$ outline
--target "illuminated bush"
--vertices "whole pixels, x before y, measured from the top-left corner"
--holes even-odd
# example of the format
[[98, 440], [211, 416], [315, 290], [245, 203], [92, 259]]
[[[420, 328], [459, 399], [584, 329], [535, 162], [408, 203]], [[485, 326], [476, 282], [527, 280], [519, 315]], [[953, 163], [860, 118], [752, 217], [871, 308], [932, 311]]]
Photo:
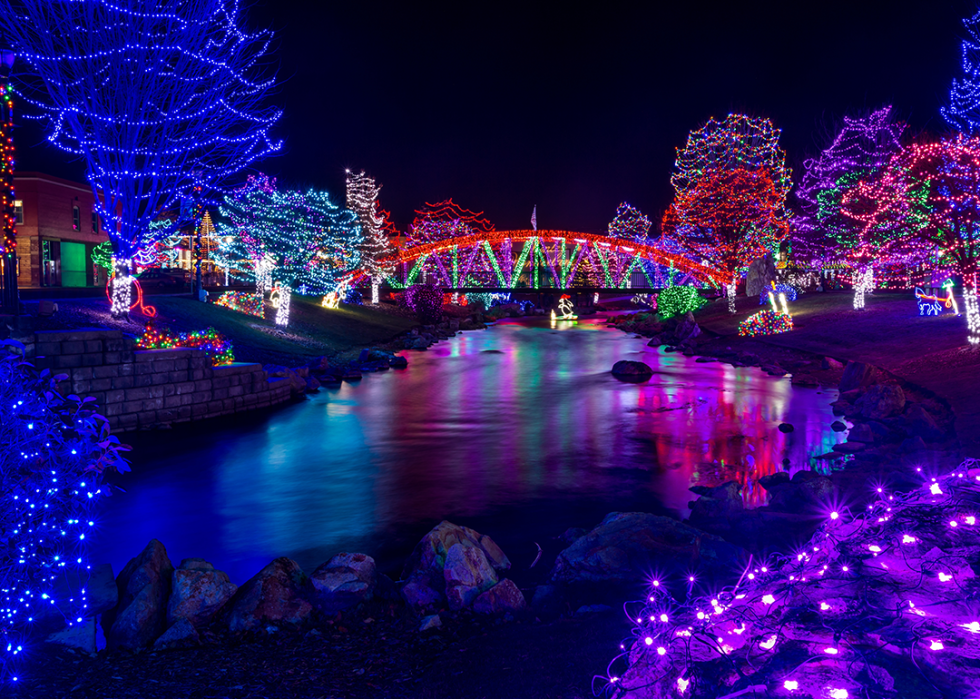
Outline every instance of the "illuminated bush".
[[169, 349], [182, 348], [201, 349], [212, 361], [213, 366], [225, 365], [234, 362], [234, 356], [232, 342], [210, 327], [201, 332], [177, 333], [165, 328], [154, 328], [147, 326], [145, 332], [137, 341], [137, 349]]
[[93, 398], [61, 397], [54, 387], [64, 376], [52, 377], [47, 369], [39, 374], [30, 365], [8, 352], [12, 348], [23, 350], [16, 342], [0, 342], [0, 403], [0, 501], [0, 604], [2, 639], [0, 662], [0, 683], [16, 679], [16, 657], [29, 644], [31, 631], [45, 631], [64, 622], [71, 626], [83, 622], [88, 601], [84, 590], [65, 582], [74, 579], [87, 580], [90, 568], [85, 551], [94, 526], [93, 509], [107, 489], [101, 482], [105, 469], [129, 470], [120, 453], [129, 449], [109, 434], [108, 420], [97, 413]]
[[428, 284], [415, 284], [406, 288], [400, 299], [405, 306], [415, 312], [420, 322], [428, 324], [436, 323], [441, 321], [443, 294], [439, 286]]
[[706, 302], [699, 294], [696, 288], [689, 286], [672, 286], [663, 290], [657, 297], [657, 307], [658, 313], [662, 319], [667, 319], [677, 315], [681, 315], [695, 311], [702, 307]]

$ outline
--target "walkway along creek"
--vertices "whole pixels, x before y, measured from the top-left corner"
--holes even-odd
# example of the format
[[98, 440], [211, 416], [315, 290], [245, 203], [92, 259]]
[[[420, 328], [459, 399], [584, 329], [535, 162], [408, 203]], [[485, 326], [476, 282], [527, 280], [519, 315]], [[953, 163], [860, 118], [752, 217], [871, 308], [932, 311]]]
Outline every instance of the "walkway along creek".
[[[833, 390], [791, 387], [789, 378], [768, 377], [756, 368], [707, 363], [650, 347], [595, 318], [551, 327], [546, 320], [503, 321], [485, 331], [464, 332], [423, 352], [407, 352], [409, 368], [367, 375], [363, 380], [323, 389], [304, 402], [266, 414], [179, 425], [174, 430], [131, 434], [133, 472], [113, 479], [124, 491], [105, 501], [92, 561], [111, 563], [116, 573], [154, 537], [165, 543], [171, 559], [203, 557], [240, 584], [277, 556], [288, 556], [308, 570], [341, 551], [360, 551], [377, 557], [380, 568], [394, 576], [419, 538], [442, 518], [491, 534], [519, 567], [526, 568], [535, 556], [535, 541], [553, 540], [569, 527], [592, 528], [610, 511], [686, 514], [691, 484], [715, 485], [734, 478], [742, 483], [746, 505], [762, 505], [766, 496], [755, 479], [787, 467], [790, 472], [809, 467], [844, 436], [831, 430]], [[653, 379], [643, 384], [620, 383], [609, 370], [620, 359], [641, 359], [656, 370]], [[777, 430], [782, 421], [796, 426], [789, 435]]]

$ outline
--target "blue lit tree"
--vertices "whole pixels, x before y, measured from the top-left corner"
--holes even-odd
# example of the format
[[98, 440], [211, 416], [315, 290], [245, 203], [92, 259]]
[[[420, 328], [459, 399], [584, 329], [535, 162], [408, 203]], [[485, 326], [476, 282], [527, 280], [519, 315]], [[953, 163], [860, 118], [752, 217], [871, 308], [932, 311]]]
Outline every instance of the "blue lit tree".
[[131, 259], [154, 242], [193, 222], [180, 215], [172, 221], [173, 231], [150, 226], [164, 211], [179, 210], [182, 201], [210, 202], [244, 167], [282, 147], [268, 133], [282, 113], [263, 104], [275, 80], [265, 75], [271, 32], [245, 32], [237, 3], [215, 0], [0, 0], [0, 28], [33, 71], [34, 89], [27, 95], [50, 125], [49, 142], [84, 159], [99, 214], [112, 241], [116, 268], [112, 314], [126, 314], [129, 306]]
[[963, 41], [961, 45], [963, 77], [959, 79], [954, 78], [950, 94], [950, 107], [941, 108], [941, 112], [946, 121], [955, 129], [968, 135], [976, 135], [980, 128], [980, 10], [972, 18], [962, 20], [969, 35], [968, 39]]
[[279, 288], [276, 320], [277, 325], [288, 325], [291, 293], [303, 286], [307, 293], [322, 294], [336, 289], [340, 276], [358, 266], [362, 239], [359, 222], [355, 213], [331, 203], [328, 193], [316, 191], [278, 190], [274, 180], [260, 175], [250, 179], [248, 186], [227, 197], [220, 211], [225, 221], [219, 223], [219, 236], [233, 238], [223, 251], [229, 258], [250, 261], [253, 273], [258, 273], [258, 263], [267, 264], [271, 281]]

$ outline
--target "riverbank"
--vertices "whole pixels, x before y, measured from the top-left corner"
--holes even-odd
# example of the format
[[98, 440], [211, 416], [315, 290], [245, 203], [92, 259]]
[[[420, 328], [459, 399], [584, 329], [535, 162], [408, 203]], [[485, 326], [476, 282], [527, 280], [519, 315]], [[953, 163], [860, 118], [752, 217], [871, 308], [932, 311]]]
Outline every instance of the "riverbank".
[[879, 292], [867, 296], [866, 310], [856, 312], [852, 307], [852, 294], [843, 292], [803, 295], [790, 306], [795, 328], [787, 333], [749, 338], [738, 337], [738, 323], [759, 308], [756, 299], [739, 298], [737, 315], [728, 314], [724, 301], [714, 302], [695, 314], [698, 324], [715, 338], [698, 345], [698, 352], [717, 353], [728, 347], [780, 358], [780, 350], [803, 353], [810, 359], [825, 357], [876, 365], [894, 376], [941, 397], [954, 412], [956, 433], [966, 456], [980, 456], [980, 405], [975, 399], [980, 380], [980, 352], [966, 344], [966, 319], [949, 314], [937, 317], [919, 316], [914, 297], [908, 292]]
[[128, 320], [114, 320], [109, 316], [105, 298], [57, 299], [58, 310], [49, 316], [39, 316], [37, 302], [26, 304], [36, 330], [62, 330], [102, 327], [140, 335], [148, 323], [169, 327], [176, 332], [193, 332], [212, 327], [233, 342], [236, 361], [293, 366], [304, 365], [323, 355], [341, 362], [355, 357], [362, 348], [402, 349], [394, 340], [419, 325], [418, 320], [393, 308], [344, 305], [337, 309], [326, 309], [313, 297], [293, 296], [289, 326], [283, 329], [275, 325], [272, 307], [267, 305], [265, 319], [249, 315], [210, 303], [200, 303], [186, 296], [157, 295], [147, 297], [146, 302], [157, 310], [152, 318], [134, 309]]

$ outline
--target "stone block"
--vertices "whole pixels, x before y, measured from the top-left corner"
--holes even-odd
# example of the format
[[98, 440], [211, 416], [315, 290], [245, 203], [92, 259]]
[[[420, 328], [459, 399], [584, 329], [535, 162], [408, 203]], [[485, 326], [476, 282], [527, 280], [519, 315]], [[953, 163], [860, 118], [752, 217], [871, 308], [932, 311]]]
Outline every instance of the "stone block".
[[178, 410], [178, 419], [183, 420], [187, 420], [191, 418], [192, 412], [192, 407], [189, 405], [182, 405]]
[[84, 394], [88, 393], [91, 389], [91, 381], [79, 380], [74, 380], [71, 385], [71, 389], [74, 393], [79, 394]]
[[169, 373], [168, 376], [169, 381], [174, 384], [188, 381], [190, 374], [188, 370], [176, 370]]
[[154, 373], [153, 366], [153, 362], [137, 362], [134, 367], [134, 373], [137, 375], [148, 375]]
[[152, 386], [147, 389], [149, 398], [163, 398], [165, 394], [164, 388], [161, 384], [157, 386]]
[[96, 391], [106, 391], [111, 389], [111, 379], [105, 378], [99, 379], [93, 379], [91, 382], [91, 390]]
[[57, 342], [38, 342], [35, 346], [35, 352], [37, 356], [53, 357], [51, 356], [61, 355], [61, 343]]
[[103, 340], [85, 340], [84, 343], [84, 351], [87, 353], [101, 353], [104, 351]]
[[167, 351], [165, 350], [136, 350], [134, 353], [134, 359], [136, 363], [149, 363], [160, 358], [156, 353]]
[[155, 410], [149, 410], [138, 413], [138, 424], [141, 426], [151, 426], [157, 423], [157, 415]]
[[120, 366], [101, 366], [99, 367], [90, 368], [93, 373], [93, 378], [99, 379], [116, 377], [120, 375]]
[[219, 388], [211, 391], [211, 397], [216, 400], [224, 399], [229, 397], [229, 389], [225, 388]]
[[150, 375], [150, 379], [151, 385], [157, 386], [170, 383], [170, 376], [169, 372], [165, 373], [157, 373]]
[[212, 388], [212, 379], [203, 379], [201, 380], [195, 380], [195, 391], [210, 391]]
[[243, 396], [243, 401], [246, 406], [250, 406], [254, 404], [258, 400], [258, 396], [254, 393], [248, 393]]
[[236, 411], [241, 410], [245, 408], [244, 401], [244, 396], [237, 396], [232, 399], [233, 405], [233, 409]]
[[134, 387], [134, 376], [118, 376], [112, 379], [112, 389], [126, 389]]
[[89, 380], [94, 378], [94, 371], [92, 367], [80, 367], [72, 370], [71, 373], [72, 379], [80, 379]]
[[104, 351], [108, 353], [111, 352], [120, 352], [127, 349], [122, 339], [107, 339], [103, 341]]
[[215, 375], [212, 381], [212, 387], [215, 389], [221, 389], [229, 387], [231, 384], [231, 376], [223, 376]]
[[122, 403], [122, 413], [137, 413], [143, 409], [143, 400], [134, 400], [130, 399]]
[[60, 354], [82, 354], [86, 351], [84, 341], [66, 341], [61, 343]]
[[192, 356], [190, 359], [190, 369], [203, 369], [207, 368], [208, 364], [208, 359], [206, 355], [202, 354], [198, 356]]
[[104, 358], [102, 353], [88, 353], [82, 355], [82, 366], [89, 367], [101, 366], [104, 362]]
[[175, 384], [176, 392], [178, 394], [189, 394], [194, 392], [195, 386], [194, 382], [191, 381]]
[[114, 352], [110, 352], [106, 351], [103, 356], [103, 364], [117, 364], [121, 362], [121, 352], [116, 351]]
[[175, 395], [164, 397], [164, 408], [167, 409], [174, 408], [178, 408], [181, 404], [181, 396]]
[[174, 365], [173, 370], [185, 370], [189, 369], [190, 363], [190, 358], [178, 358], [173, 361]]
[[191, 374], [192, 380], [203, 380], [209, 377], [208, 376], [206, 370], [202, 369], [192, 369]]
[[232, 397], [238, 396], [242, 396], [245, 392], [245, 388], [241, 385], [231, 386], [228, 390], [228, 395]]
[[125, 350], [120, 353], [120, 361], [123, 363], [133, 363], [135, 360], [135, 355], [134, 351], [130, 350]]
[[191, 393], [179, 394], [180, 402], [180, 406], [189, 406], [195, 403], [194, 394]]
[[115, 427], [121, 430], [126, 430], [135, 429], [138, 424], [138, 418], [136, 413], [129, 413], [127, 414], [119, 415], [115, 420]]
[[193, 404], [200, 404], [205, 403], [211, 400], [212, 396], [210, 391], [203, 391], [199, 392], [195, 392], [192, 396], [193, 400]]
[[132, 377], [134, 382], [134, 386], [139, 387], [148, 387], [152, 385], [154, 375], [150, 374], [146, 375], [139, 375]]
[[106, 403], [122, 403], [125, 399], [125, 391], [120, 389], [115, 390], [110, 390], [106, 391]]
[[198, 403], [191, 406], [191, 416], [193, 419], [197, 419], [205, 417], [209, 412], [209, 407], [207, 403]]
[[153, 373], [169, 372], [175, 370], [175, 364], [174, 360], [158, 360], [152, 362]]
[[178, 412], [174, 409], [164, 409], [157, 411], [156, 418], [159, 423], [169, 423], [178, 419]]
[[161, 396], [160, 398], [153, 398], [147, 399], [143, 401], [142, 409], [145, 411], [155, 411], [164, 408], [164, 400]]
[[140, 388], [132, 388], [126, 392], [126, 400], [131, 401], [142, 400], [150, 397], [150, 389], [146, 387]]
[[69, 368], [82, 366], [82, 354], [70, 354], [68, 355], [62, 355], [53, 357], [53, 366], [56, 368]]
[[105, 392], [89, 392], [86, 397], [92, 397], [95, 401], [95, 405], [100, 407], [105, 405]]

